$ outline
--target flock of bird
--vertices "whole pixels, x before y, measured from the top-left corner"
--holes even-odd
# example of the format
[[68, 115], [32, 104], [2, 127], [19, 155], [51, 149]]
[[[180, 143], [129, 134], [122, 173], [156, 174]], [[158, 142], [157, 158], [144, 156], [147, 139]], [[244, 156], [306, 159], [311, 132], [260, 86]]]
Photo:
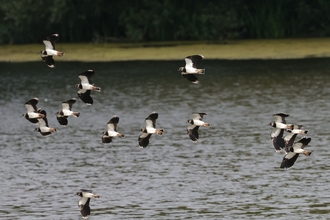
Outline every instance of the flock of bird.
[[[37, 107], [38, 102], [38, 98], [34, 98], [24, 103], [27, 111], [22, 115], [30, 122], [39, 126], [36, 130], [43, 136], [47, 136], [57, 131], [57, 129], [48, 126], [47, 114], [45, 110]], [[75, 86], [78, 88], [77, 95], [82, 101], [88, 105], [93, 105], [93, 100], [91, 96], [91, 91], [101, 92], [101, 88], [94, 85], [91, 78], [95, 74], [93, 70], [88, 70], [79, 74], [78, 76], [81, 82]], [[158, 113], [154, 111], [145, 119], [145, 127], [141, 129], [141, 133], [138, 138], [138, 143], [140, 148], [145, 148], [149, 145], [149, 141], [152, 134], [162, 135], [164, 133], [164, 129], [156, 128], [156, 121], [158, 118]], [[205, 69], [197, 69], [196, 63], [205, 58], [201, 55], [192, 55], [186, 57], [185, 60], [186, 65], [184, 67], [180, 67], [179, 70], [184, 78], [195, 84], [200, 83], [196, 75], [205, 73]], [[45, 50], [40, 51], [41, 57], [48, 67], [53, 68], [55, 67], [55, 62], [52, 56], [63, 56], [65, 52], [60, 52], [55, 49], [55, 42], [59, 39], [59, 34], [54, 34], [43, 40]], [[188, 125], [186, 129], [189, 137], [195, 144], [199, 138], [199, 134], [198, 131], [199, 127], [210, 127], [210, 124], [203, 121], [203, 117], [207, 113], [194, 113], [193, 118], [187, 120]], [[76, 101], [75, 97], [62, 102], [62, 109], [55, 113], [56, 118], [60, 125], [64, 126], [68, 126], [68, 116], [79, 117], [80, 113], [72, 110], [73, 105]], [[89, 217], [90, 211], [89, 203], [91, 198], [99, 198], [100, 196], [93, 194], [92, 190], [80, 189], [82, 190], [76, 194], [81, 197], [78, 203], [79, 210], [84, 219]], [[101, 140], [105, 144], [112, 142], [114, 137], [118, 137], [122, 138], [126, 136], [118, 132], [117, 129], [119, 121], [119, 116], [114, 115], [107, 124], [107, 129], [103, 133]]]
[[[275, 129], [271, 134], [271, 139], [276, 152], [279, 153], [284, 150], [285, 155], [280, 166], [283, 169], [292, 167], [299, 156], [299, 154], [303, 154], [307, 156], [311, 156], [311, 152], [304, 149], [310, 142], [312, 138], [306, 137], [308, 131], [303, 129], [303, 125], [293, 124], [287, 124], [285, 118], [289, 116], [288, 114], [284, 113], [277, 113], [272, 116], [276, 119], [268, 124]], [[296, 138], [298, 134], [303, 135], [299, 141], [295, 142], [295, 138]], [[287, 132], [285, 136], [284, 137], [284, 132]]]

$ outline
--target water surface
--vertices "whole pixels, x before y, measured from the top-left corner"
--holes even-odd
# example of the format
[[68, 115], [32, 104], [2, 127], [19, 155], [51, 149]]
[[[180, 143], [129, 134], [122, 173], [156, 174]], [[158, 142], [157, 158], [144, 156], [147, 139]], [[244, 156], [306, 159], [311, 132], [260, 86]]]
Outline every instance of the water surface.
[[[199, 77], [201, 84], [193, 85], [181, 76], [177, 69], [182, 65], [182, 61], [142, 61], [101, 63], [57, 62], [56, 69], [49, 69], [44, 63], [0, 63], [1, 72], [0, 113], [1, 124], [0, 167], [1, 188], [0, 219], [81, 219], [77, 205], [79, 198], [74, 194], [81, 188], [91, 189], [102, 197], [91, 201], [92, 214], [90, 219], [326, 219], [330, 211], [328, 167], [329, 153], [330, 59], [305, 59], [307, 60], [235, 61], [206, 60], [200, 65], [206, 68], [206, 74]], [[287, 170], [278, 169], [284, 154], [276, 154], [272, 147], [269, 136], [272, 130], [268, 125], [274, 113], [285, 112], [289, 114], [287, 122], [304, 124], [312, 140], [307, 149], [314, 152], [310, 157], [300, 156], [294, 166]], [[78, 99], [72, 109], [81, 113], [80, 118], [70, 118], [68, 127], [61, 127], [56, 120], [55, 114], [61, 107], [61, 102], [77, 96], [75, 84], [79, 82], [78, 73], [92, 68], [96, 73], [93, 77], [94, 84], [102, 88], [101, 93], [93, 92], [94, 105], [88, 106]], [[34, 97], [39, 97], [38, 107], [46, 109], [50, 126], [58, 128], [57, 132], [46, 138], [34, 131], [35, 126], [19, 115], [25, 112], [24, 102]], [[153, 111], [159, 112], [157, 126], [166, 129], [163, 136], [152, 135], [148, 148], [139, 149], [137, 139], [145, 118]], [[200, 128], [200, 138], [197, 144], [192, 143], [186, 133], [187, 120], [193, 112], [206, 112], [205, 121], [211, 123], [211, 128]], [[114, 114], [120, 117], [118, 130], [127, 136], [123, 139], [117, 138], [107, 146], [102, 144], [101, 137], [108, 121]]]

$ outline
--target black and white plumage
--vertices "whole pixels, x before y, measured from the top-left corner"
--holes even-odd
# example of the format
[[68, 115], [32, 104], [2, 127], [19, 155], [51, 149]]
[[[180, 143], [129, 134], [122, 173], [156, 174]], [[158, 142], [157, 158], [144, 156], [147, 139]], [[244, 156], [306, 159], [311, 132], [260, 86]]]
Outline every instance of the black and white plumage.
[[139, 137], [138, 140], [140, 149], [141, 148], [146, 148], [148, 146], [150, 138], [152, 134], [148, 134], [148, 133], [144, 131]]
[[291, 130], [290, 129], [286, 130], [291, 133], [297, 134], [301, 134], [305, 136], [306, 134], [307, 136], [308, 131], [301, 128], [305, 127], [303, 126], [305, 125], [301, 125], [293, 124], [293, 126]]
[[284, 149], [286, 153], [290, 152], [290, 150], [293, 145], [295, 141], [295, 139], [298, 134], [296, 133], [287, 133], [284, 137], [283, 139], [284, 143]]
[[81, 80], [81, 82], [80, 84], [76, 84], [76, 87], [80, 89], [78, 91], [77, 93], [81, 100], [84, 102], [88, 105], [92, 105], [93, 104], [93, 100], [90, 94], [92, 90], [100, 92], [102, 88], [98, 87], [94, 86], [94, 85], [91, 78], [94, 74], [94, 71], [92, 70], [88, 70], [78, 75]]
[[65, 126], [68, 124], [68, 119], [66, 119], [70, 116], [79, 117], [81, 113], [72, 111], [72, 106], [76, 101], [75, 97], [70, 99], [62, 102], [62, 110], [58, 111], [56, 114], [57, 121], [62, 125]]
[[40, 112], [42, 110], [37, 108], [38, 98], [33, 98], [25, 103], [25, 106], [27, 110], [28, 111], [21, 116], [23, 116], [29, 121], [34, 124], [38, 123], [38, 118], [42, 118], [46, 116]]
[[158, 113], [154, 111], [145, 119], [146, 127], [141, 129], [142, 133], [139, 137], [138, 139], [140, 148], [144, 148], [148, 146], [151, 135], [155, 133], [159, 135], [162, 135], [164, 131], [164, 129], [157, 129], [156, 126], [156, 121], [158, 118]]
[[286, 124], [286, 122], [285, 118], [289, 116], [288, 114], [284, 113], [276, 113], [278, 114], [274, 114], [273, 116], [275, 120], [269, 123], [269, 126], [273, 127], [276, 129], [270, 134], [271, 138], [274, 148], [277, 153], [281, 152], [281, 150], [285, 148], [285, 143], [283, 137], [284, 131], [287, 129], [293, 129], [293, 125], [289, 124]]
[[60, 52], [55, 49], [55, 43], [58, 39], [59, 37], [59, 33], [58, 35], [57, 33], [47, 37], [43, 42], [45, 46], [45, 50], [40, 51], [42, 60], [49, 66], [47, 67], [54, 68], [55, 66], [55, 62], [53, 58], [53, 56], [63, 56], [64, 54], [64, 52]]
[[195, 143], [196, 143], [199, 138], [198, 130], [200, 126], [206, 127], [210, 127], [211, 126], [210, 124], [203, 121], [203, 116], [208, 114], [204, 113], [194, 113], [193, 115], [193, 119], [189, 119], [186, 121], [190, 124], [187, 127], [187, 132], [191, 140]]
[[92, 193], [94, 192], [90, 191], [92, 190], [81, 189], [80, 191], [75, 194], [81, 197], [78, 203], [78, 206], [81, 214], [84, 219], [87, 219], [91, 212], [90, 205], [90, 199], [93, 198], [100, 198], [100, 196]]
[[280, 166], [280, 168], [288, 168], [292, 167], [299, 156], [299, 154], [303, 154], [307, 156], [311, 156], [311, 152], [309, 152], [303, 149], [310, 143], [311, 139], [311, 138], [304, 137], [299, 140], [299, 141], [294, 143], [292, 147], [290, 147], [289, 151], [284, 157]]
[[192, 56], [187, 56], [185, 59], [185, 63], [186, 63], [185, 67], [181, 67], [177, 70], [180, 71], [183, 77], [195, 84], [197, 84], [199, 83], [198, 78], [194, 75], [197, 74], [203, 74], [205, 73], [205, 69], [197, 69], [196, 63], [197, 63], [205, 57], [202, 55], [190, 55]]
[[39, 132], [43, 136], [48, 136], [52, 133], [57, 131], [57, 129], [55, 128], [49, 127], [47, 118], [46, 116], [47, 114], [45, 110], [41, 110], [40, 112], [45, 115], [45, 117], [37, 119], [38, 120], [39, 128], [34, 129]]
[[286, 122], [285, 118], [289, 116], [288, 114], [284, 113], [276, 113], [278, 114], [274, 114], [273, 116], [275, 119], [276, 120], [271, 122], [270, 121], [269, 126], [273, 127], [277, 129], [288, 129], [292, 130], [293, 129], [293, 125], [291, 124], [286, 124]]
[[107, 124], [107, 129], [104, 133], [103, 131], [102, 142], [104, 144], [112, 142], [112, 139], [117, 136], [122, 138], [125, 136], [117, 131], [117, 126], [119, 122], [119, 116], [118, 118], [115, 114], [109, 121]]

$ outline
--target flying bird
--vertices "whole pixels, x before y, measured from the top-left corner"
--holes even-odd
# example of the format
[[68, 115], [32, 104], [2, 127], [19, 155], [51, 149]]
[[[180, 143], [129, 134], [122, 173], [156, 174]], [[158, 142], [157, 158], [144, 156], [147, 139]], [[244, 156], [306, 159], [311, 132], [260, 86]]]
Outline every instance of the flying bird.
[[194, 75], [197, 74], [203, 74], [205, 73], [205, 69], [197, 69], [196, 63], [197, 63], [205, 57], [202, 55], [190, 55], [192, 56], [187, 56], [185, 59], [185, 63], [186, 63], [185, 67], [181, 67], [177, 70], [180, 71], [183, 77], [195, 84], [197, 84], [199, 83], [198, 78]]
[[64, 55], [64, 52], [60, 52], [55, 49], [55, 43], [58, 39], [59, 37], [59, 33], [58, 35], [57, 33], [47, 37], [43, 42], [45, 46], [45, 50], [40, 51], [42, 60], [49, 66], [47, 67], [54, 68], [55, 66], [55, 62], [53, 58], [53, 56], [60, 56], [60, 57]]
[[22, 115], [22, 117], [24, 116], [27, 120], [34, 124], [38, 123], [38, 121], [37, 119], [45, 117], [45, 115], [40, 112], [41, 110], [42, 109], [37, 109], [38, 98], [33, 98], [25, 103], [25, 106], [27, 110], [27, 112]]
[[307, 136], [308, 131], [301, 128], [305, 127], [303, 126], [305, 125], [300, 125], [294, 124], [291, 131], [290, 129], [286, 130], [291, 133], [297, 134], [301, 134], [305, 136], [306, 134]]
[[141, 129], [142, 133], [139, 137], [138, 140], [140, 148], [144, 148], [148, 146], [151, 135], [155, 133], [159, 135], [162, 135], [164, 131], [163, 129], [157, 129], [156, 126], [156, 121], [158, 118], [158, 113], [154, 111], [145, 119], [146, 127]]
[[310, 143], [311, 139], [312, 138], [303, 137], [303, 138], [299, 140], [300, 141], [294, 143], [292, 147], [290, 147], [289, 151], [284, 157], [280, 166], [280, 168], [288, 168], [292, 167], [299, 156], [299, 154], [303, 154], [307, 156], [310, 156], [311, 154], [312, 153], [303, 149]]
[[275, 121], [270, 122], [269, 125], [270, 126], [275, 128], [273, 132], [270, 134], [271, 138], [274, 148], [277, 153], [281, 152], [281, 150], [285, 148], [285, 143], [283, 137], [284, 131], [287, 129], [293, 129], [293, 125], [289, 124], [286, 124], [286, 122], [285, 118], [289, 116], [288, 114], [284, 113], [278, 113], [273, 115]]
[[112, 142], [112, 139], [117, 136], [122, 138], [125, 136], [117, 131], [117, 126], [119, 122], [119, 116], [118, 118], [115, 114], [109, 121], [107, 124], [107, 129], [104, 133], [103, 131], [102, 142], [104, 144]]
[[62, 125], [65, 126], [68, 124], [68, 119], [66, 119], [70, 116], [79, 117], [81, 113], [72, 111], [72, 106], [76, 101], [75, 97], [70, 99], [62, 102], [62, 110], [58, 111], [56, 114], [57, 121]]
[[40, 112], [44, 115], [45, 115], [45, 117], [36, 119], [38, 120], [39, 128], [36, 128], [35, 131], [41, 132], [39, 133], [43, 136], [48, 136], [52, 133], [57, 131], [57, 129], [55, 128], [49, 127], [47, 117], [46, 117], [47, 114], [45, 110], [41, 110]]
[[273, 116], [275, 119], [276, 120], [271, 122], [270, 121], [269, 126], [273, 127], [277, 129], [287, 129], [291, 130], [293, 129], [293, 125], [291, 124], [286, 124], [285, 118], [289, 116], [288, 114], [284, 113], [276, 113], [278, 114], [274, 114]]
[[84, 72], [79, 74], [78, 77], [80, 78], [81, 82], [80, 84], [76, 84], [76, 87], [80, 89], [78, 91], [77, 93], [81, 100], [87, 104], [87, 105], [91, 105], [93, 104], [93, 100], [90, 94], [92, 90], [100, 92], [102, 88], [94, 86], [93, 82], [92, 82], [91, 78], [94, 74], [94, 71], [92, 70], [88, 70]]
[[206, 127], [210, 127], [211, 126], [210, 124], [203, 121], [203, 116], [208, 114], [204, 113], [194, 113], [193, 115], [193, 119], [189, 119], [186, 121], [190, 124], [187, 127], [187, 132], [191, 140], [195, 143], [196, 143], [199, 138], [198, 130], [200, 126]]
[[78, 192], [75, 194], [81, 197], [78, 203], [78, 206], [81, 214], [84, 219], [87, 219], [91, 212], [90, 206], [89, 206], [91, 197], [92, 198], [100, 198], [100, 196], [92, 193], [94, 192], [90, 191], [92, 190], [81, 189], [80, 192]]

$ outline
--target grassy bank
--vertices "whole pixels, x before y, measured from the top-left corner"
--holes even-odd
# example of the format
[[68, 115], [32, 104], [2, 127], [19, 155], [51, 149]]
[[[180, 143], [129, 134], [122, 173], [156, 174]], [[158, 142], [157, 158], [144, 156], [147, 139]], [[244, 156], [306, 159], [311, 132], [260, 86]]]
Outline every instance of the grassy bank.
[[[88, 43], [82, 44], [69, 44], [58, 42], [57, 49], [66, 53], [64, 57], [56, 58], [56, 60], [67, 61], [81, 61], [85, 62], [92, 61], [112, 61], [135, 60], [170, 60], [181, 59], [188, 55], [195, 54], [203, 54], [206, 59], [287, 59], [317, 57], [330, 57], [330, 38], [316, 38], [312, 39], [293, 39], [271, 40], [243, 40], [220, 42], [171, 42], [149, 43], [119, 43], [97, 44]], [[38, 52], [44, 48], [43, 44], [19, 45], [4, 45], [0, 46], [0, 61], [13, 62], [38, 61], [41, 59]]]

